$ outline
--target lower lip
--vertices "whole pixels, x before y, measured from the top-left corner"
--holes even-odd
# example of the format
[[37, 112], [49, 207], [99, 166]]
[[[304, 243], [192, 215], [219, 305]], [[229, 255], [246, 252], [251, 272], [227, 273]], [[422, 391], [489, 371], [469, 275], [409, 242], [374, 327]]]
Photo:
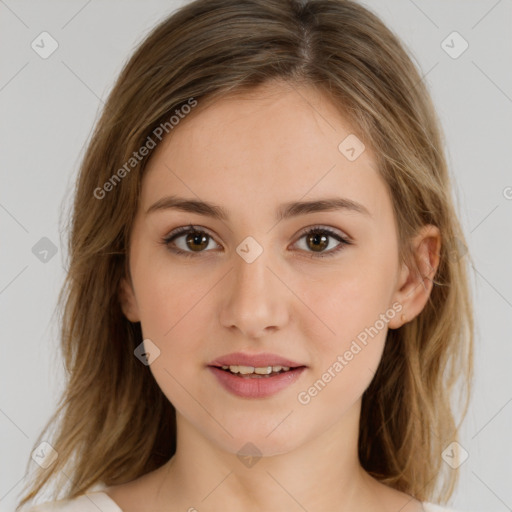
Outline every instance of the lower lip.
[[246, 377], [223, 370], [217, 367], [208, 367], [217, 378], [222, 386], [228, 391], [239, 397], [250, 398], [263, 398], [271, 396], [295, 382], [306, 368], [304, 366], [268, 377]]

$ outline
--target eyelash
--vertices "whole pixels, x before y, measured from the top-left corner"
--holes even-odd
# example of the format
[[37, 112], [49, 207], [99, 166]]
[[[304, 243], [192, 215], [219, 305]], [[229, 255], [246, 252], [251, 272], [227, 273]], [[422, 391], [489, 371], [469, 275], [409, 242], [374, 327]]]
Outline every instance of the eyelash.
[[[330, 237], [339, 241], [340, 243], [337, 247], [326, 252], [316, 254], [312, 251], [311, 258], [322, 258], [331, 257], [343, 250], [345, 245], [352, 245], [352, 242], [330, 229], [320, 226], [314, 226], [301, 232], [299, 240], [303, 237], [312, 233], [321, 234], [326, 234]], [[213, 239], [207, 232], [193, 225], [179, 227], [161, 239], [160, 243], [167, 247], [173, 253], [187, 257], [198, 257], [202, 252], [196, 253], [179, 249], [170, 245], [175, 239], [184, 234], [195, 233], [203, 233]]]

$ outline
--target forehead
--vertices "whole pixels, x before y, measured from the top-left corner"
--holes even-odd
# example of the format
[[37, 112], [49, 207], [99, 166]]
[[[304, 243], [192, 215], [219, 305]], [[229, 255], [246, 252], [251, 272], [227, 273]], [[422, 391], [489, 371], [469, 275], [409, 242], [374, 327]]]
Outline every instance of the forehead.
[[227, 210], [261, 208], [268, 204], [296, 200], [305, 196], [313, 198], [336, 194], [369, 204], [367, 209], [377, 211], [384, 206], [386, 190], [380, 177], [370, 148], [366, 147], [355, 160], [347, 158], [344, 150], [358, 141], [353, 129], [337, 107], [321, 92], [311, 87], [272, 83], [249, 91], [198, 104], [192, 112], [178, 123], [157, 147], [146, 169], [142, 187], [141, 206], [147, 208], [164, 194], [176, 194], [224, 203]]

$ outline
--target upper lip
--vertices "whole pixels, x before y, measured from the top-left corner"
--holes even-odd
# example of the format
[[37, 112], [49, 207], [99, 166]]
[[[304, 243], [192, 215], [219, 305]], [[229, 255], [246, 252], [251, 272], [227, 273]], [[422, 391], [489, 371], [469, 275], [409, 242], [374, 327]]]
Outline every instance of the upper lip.
[[249, 354], [240, 352], [232, 353], [220, 357], [209, 363], [209, 366], [234, 366], [236, 365], [256, 367], [278, 366], [284, 366], [292, 368], [306, 366], [299, 363], [272, 353]]

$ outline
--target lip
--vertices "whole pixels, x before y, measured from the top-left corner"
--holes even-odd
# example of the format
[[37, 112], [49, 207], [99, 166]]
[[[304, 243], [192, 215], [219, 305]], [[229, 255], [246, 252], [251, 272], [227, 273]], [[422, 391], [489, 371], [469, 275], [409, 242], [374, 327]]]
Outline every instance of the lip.
[[[236, 352], [222, 356], [209, 363], [208, 368], [215, 376], [224, 389], [238, 397], [247, 398], [265, 398], [273, 395], [286, 388], [298, 379], [302, 373], [306, 370], [307, 366], [292, 360], [270, 353], [249, 354], [240, 352]], [[289, 371], [276, 374], [272, 376], [250, 376], [237, 374], [233, 374], [228, 371], [222, 370], [221, 366], [230, 366], [237, 365], [257, 367], [278, 366], [285, 366], [290, 367]]]
[[275, 354], [269, 353], [250, 354], [239, 352], [235, 352], [222, 356], [209, 363], [208, 366], [215, 367], [238, 365], [258, 367], [275, 366], [287, 366], [291, 368], [296, 368], [305, 366], [307, 365], [302, 364]]
[[238, 374], [233, 374], [218, 367], [214, 366], [207, 367], [215, 376], [224, 389], [238, 397], [254, 399], [255, 398], [265, 398], [275, 394], [287, 387], [297, 380], [307, 367], [302, 366], [291, 369], [287, 372], [276, 374], [273, 376], [260, 376], [256, 377], [242, 376]]

